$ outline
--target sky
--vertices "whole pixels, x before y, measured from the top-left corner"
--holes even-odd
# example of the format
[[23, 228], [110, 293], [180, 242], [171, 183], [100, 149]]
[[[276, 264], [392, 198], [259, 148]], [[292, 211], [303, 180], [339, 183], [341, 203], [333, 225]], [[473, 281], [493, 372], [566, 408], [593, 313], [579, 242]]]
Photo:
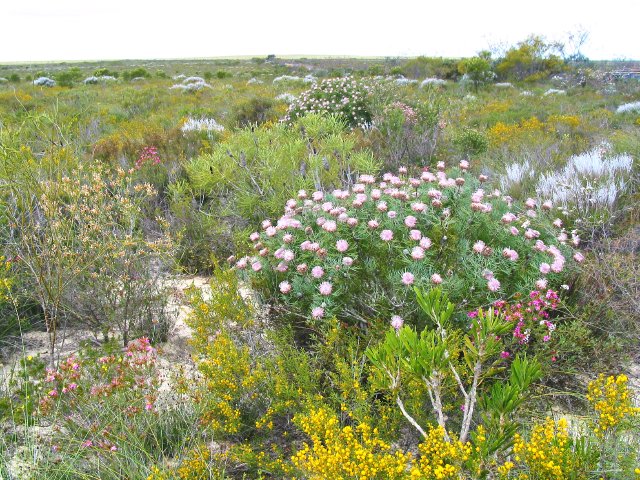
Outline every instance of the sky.
[[24, 62], [58, 60], [82, 60], [200, 58], [233, 56], [302, 55], [391, 56], [434, 56], [457, 57], [472, 56], [480, 50], [514, 44], [532, 34], [542, 35], [548, 40], [566, 41], [569, 32], [586, 31], [590, 34], [581, 52], [593, 60], [614, 59], [640, 59], [640, 40], [639, 36], [640, 0], [527, 0], [366, 0], [318, 0], [311, 2], [300, 0], [172, 0], [106, 0], [99, 2], [88, 0], [0, 0], [0, 62]]

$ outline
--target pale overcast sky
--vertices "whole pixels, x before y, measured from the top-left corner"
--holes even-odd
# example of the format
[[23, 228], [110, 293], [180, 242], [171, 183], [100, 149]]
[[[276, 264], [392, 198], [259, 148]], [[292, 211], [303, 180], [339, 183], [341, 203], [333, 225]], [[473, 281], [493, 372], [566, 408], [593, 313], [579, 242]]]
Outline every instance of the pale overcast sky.
[[544, 35], [548, 39], [565, 39], [568, 32], [583, 29], [591, 34], [582, 52], [592, 59], [640, 59], [640, 0], [519, 0], [390, 0], [319, 0], [312, 2], [288, 0], [191, 0], [166, 2], [162, 0], [0, 0], [0, 62], [63, 60], [170, 58], [283, 55], [438, 56], [462, 57], [498, 44], [513, 44], [533, 33]]

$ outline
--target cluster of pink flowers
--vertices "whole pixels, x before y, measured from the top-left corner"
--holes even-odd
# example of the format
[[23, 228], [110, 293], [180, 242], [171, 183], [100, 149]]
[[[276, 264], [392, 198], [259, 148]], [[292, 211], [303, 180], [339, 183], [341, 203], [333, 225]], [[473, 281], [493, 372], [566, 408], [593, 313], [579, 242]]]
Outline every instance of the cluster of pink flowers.
[[148, 338], [144, 337], [131, 341], [128, 345], [122, 356], [111, 355], [99, 357], [93, 364], [80, 359], [73, 354], [62, 362], [57, 370], [46, 369], [44, 381], [49, 385], [46, 394], [40, 401], [39, 405], [42, 413], [48, 413], [54, 406], [54, 400], [73, 402], [75, 398], [87, 394], [91, 397], [99, 397], [110, 396], [114, 391], [122, 389], [135, 388], [141, 391], [149, 390], [153, 381], [149, 373], [156, 363], [156, 350], [152, 347]]
[[161, 160], [156, 147], [152, 146], [145, 146], [141, 151], [135, 164], [135, 168], [138, 169], [142, 168], [145, 164], [158, 165], [161, 163]]
[[[456, 274], [455, 270], [438, 271], [436, 259], [448, 239], [442, 234], [432, 239], [427, 235], [434, 231], [443, 232], [440, 227], [449, 221], [454, 200], [466, 202], [463, 187], [465, 180], [446, 174], [444, 162], [439, 162], [434, 173], [426, 167], [412, 176], [403, 167], [398, 174], [385, 173], [379, 182], [373, 175], [362, 175], [350, 190], [336, 189], [330, 194], [320, 191], [309, 192], [300, 189], [297, 196], [286, 201], [284, 213], [277, 221], [266, 220], [261, 223], [262, 230], [249, 235], [255, 254], [235, 260], [235, 268], [264, 275], [276, 275], [277, 294], [287, 296], [287, 302], [307, 302], [307, 315], [318, 319], [340, 307], [340, 297], [349, 288], [339, 288], [342, 282], [365, 265], [369, 252], [384, 256], [383, 262], [394, 265], [394, 277], [389, 277], [390, 282], [400, 287], [446, 283], [448, 278]], [[539, 267], [542, 273], [561, 273], [566, 262], [560, 246], [546, 245], [540, 237], [550, 242], [545, 224], [538, 226], [545, 234], [533, 228], [531, 221], [542, 222], [537, 211], [548, 211], [550, 203], [527, 199], [526, 211], [492, 214], [494, 207], [512, 210], [514, 201], [497, 190], [489, 191], [479, 188], [471, 193], [469, 206], [478, 219], [488, 218], [495, 222], [492, 228], [505, 230], [512, 246], [488, 245], [491, 232], [483, 232], [485, 240], [477, 240], [471, 247], [472, 254], [483, 256], [469, 263], [479, 266], [475, 277], [485, 280], [487, 292], [509, 291], [510, 279], [500, 273], [510, 268], [505, 261], [519, 264], [533, 252], [545, 253], [551, 257], [551, 264], [544, 263]], [[463, 159], [456, 174], [468, 176], [469, 162]], [[540, 278], [536, 288], [547, 288], [547, 278]], [[573, 257], [577, 263], [584, 258], [577, 252]], [[497, 273], [488, 270], [486, 266], [494, 268]]]
[[[538, 340], [546, 343], [551, 341], [553, 333], [556, 329], [556, 324], [551, 321], [550, 313], [558, 308], [561, 303], [557, 292], [550, 289], [545, 291], [534, 290], [530, 292], [526, 301], [508, 302], [504, 300], [495, 301], [493, 305], [497, 314], [502, 315], [504, 319], [514, 324], [512, 335], [517, 345], [530, 344], [534, 331], [538, 336]], [[469, 318], [475, 318], [479, 312], [475, 310], [467, 313]], [[510, 352], [504, 351], [501, 357], [506, 358], [510, 357]]]
[[402, 102], [397, 101], [392, 104], [384, 110], [392, 109], [396, 109], [401, 111], [404, 117], [406, 124], [410, 125], [414, 125], [417, 123], [418, 117], [416, 110], [410, 106]]

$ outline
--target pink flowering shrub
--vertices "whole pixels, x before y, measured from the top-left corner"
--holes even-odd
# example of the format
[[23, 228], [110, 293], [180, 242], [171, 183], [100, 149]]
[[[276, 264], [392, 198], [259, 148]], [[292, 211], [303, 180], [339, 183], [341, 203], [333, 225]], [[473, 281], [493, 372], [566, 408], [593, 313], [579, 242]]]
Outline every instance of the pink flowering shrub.
[[329, 193], [300, 191], [297, 199], [287, 200], [284, 215], [275, 221], [262, 221], [262, 231], [251, 234], [254, 254], [240, 259], [234, 264], [237, 269], [245, 272], [268, 300], [284, 313], [320, 320], [334, 316], [350, 324], [367, 323], [374, 318], [390, 319], [392, 313], [410, 319], [415, 313], [415, 303], [411, 294], [413, 286], [426, 289], [439, 284], [459, 308], [469, 305], [482, 305], [536, 289], [559, 287], [571, 273], [578, 261], [570, 241], [562, 236], [540, 200], [530, 199], [522, 206], [497, 191], [486, 191], [480, 181], [467, 173], [468, 162], [461, 162], [461, 167], [445, 172], [445, 165], [440, 161], [437, 172], [401, 169], [398, 175], [388, 173], [378, 180], [370, 175], [362, 175], [352, 188]]
[[160, 421], [156, 403], [160, 381], [156, 368], [156, 350], [146, 337], [130, 341], [124, 352], [114, 343], [106, 345], [98, 350], [86, 349], [65, 359], [57, 369], [46, 369], [41, 384], [38, 415], [52, 424], [54, 433], [47, 441], [50, 454], [79, 460], [77, 468], [98, 468], [90, 463], [97, 461], [107, 470], [133, 456], [133, 452], [161, 450], [160, 441], [161, 432], [157, 430]]
[[315, 84], [308, 90], [304, 92], [294, 101], [290, 104], [289, 109], [283, 121], [289, 123], [309, 113], [316, 114], [331, 114], [339, 116], [351, 127], [361, 127], [371, 122], [371, 115], [368, 103], [370, 88], [369, 86], [351, 77], [325, 79]]
[[[533, 290], [526, 297], [518, 295], [511, 301], [501, 300], [494, 302], [493, 306], [496, 313], [501, 315], [505, 321], [512, 325], [512, 330], [510, 334], [503, 337], [504, 349], [500, 356], [506, 359], [521, 351], [526, 351], [528, 346], [534, 345], [537, 352], [546, 351], [551, 361], [556, 361], [555, 352], [553, 348], [556, 323], [554, 316], [560, 306], [560, 298], [556, 291], [550, 289], [545, 291]], [[472, 310], [466, 315], [471, 319], [475, 319], [478, 315], [479, 310]]]
[[152, 146], [145, 146], [140, 152], [135, 164], [135, 168], [139, 169], [146, 165], [159, 165], [161, 162], [161, 160], [156, 147]]

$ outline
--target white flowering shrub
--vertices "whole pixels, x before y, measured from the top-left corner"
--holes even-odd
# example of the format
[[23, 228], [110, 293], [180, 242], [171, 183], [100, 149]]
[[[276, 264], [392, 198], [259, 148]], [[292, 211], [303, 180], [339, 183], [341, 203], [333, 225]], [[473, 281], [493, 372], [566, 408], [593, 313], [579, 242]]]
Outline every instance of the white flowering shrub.
[[298, 83], [303, 82], [302, 78], [298, 76], [283, 75], [281, 76], [275, 77], [272, 82], [272, 83], [276, 84], [281, 83]]
[[39, 77], [33, 81], [33, 84], [37, 86], [41, 86], [52, 87], [56, 85], [56, 81], [48, 77]]
[[285, 92], [285, 93], [280, 94], [275, 97], [276, 100], [284, 102], [288, 104], [294, 103], [293, 102], [298, 98], [294, 95], [290, 93]]
[[181, 128], [181, 132], [206, 131], [211, 131], [220, 132], [224, 130], [223, 126], [217, 123], [215, 119], [211, 118], [201, 117], [203, 118], [194, 118], [188, 117], [184, 123]]
[[438, 284], [459, 307], [482, 305], [518, 293], [561, 285], [581, 257], [569, 243], [579, 243], [578, 237], [569, 239], [560, 222], [550, 217], [551, 203], [529, 199], [522, 205], [496, 191], [486, 192], [478, 180], [465, 172], [469, 164], [463, 160], [461, 167], [445, 172], [442, 162], [435, 174], [426, 169], [410, 173], [402, 168], [398, 176], [387, 172], [379, 182], [371, 175], [361, 175], [358, 182], [349, 190], [335, 190], [331, 193], [300, 191], [297, 199], [290, 198], [280, 219], [262, 221], [262, 231], [250, 234], [254, 254], [240, 259], [234, 264], [237, 269], [246, 272], [256, 288], [280, 311], [317, 322], [335, 316], [341, 321], [351, 324], [367, 324], [381, 318], [385, 327], [393, 313], [409, 319], [416, 313], [412, 287], [428, 288]]
[[361, 127], [371, 122], [371, 114], [368, 104], [368, 98], [372, 87], [351, 77], [327, 79], [315, 84], [308, 90], [300, 94], [297, 100], [291, 103], [283, 122], [290, 123], [307, 114], [336, 114], [341, 118], [351, 127]]
[[638, 102], [634, 102], [623, 104], [617, 107], [616, 112], [617, 113], [638, 112], [640, 112], [640, 101], [636, 101]]
[[544, 96], [555, 95], [566, 95], [566, 91], [565, 90], [550, 88], [544, 94]]
[[562, 170], [540, 175], [536, 189], [539, 194], [554, 201], [568, 211], [573, 211], [581, 218], [590, 217], [597, 213], [609, 212], [628, 186], [629, 177], [632, 172], [633, 159], [627, 154], [607, 156], [609, 145], [604, 144], [599, 147], [579, 155], [572, 156]]
[[85, 84], [92, 84], [105, 83], [109, 82], [116, 81], [116, 78], [112, 76], [104, 75], [106, 76], [91, 76], [86, 78], [83, 82]]
[[426, 78], [420, 83], [420, 87], [423, 88], [429, 85], [433, 85], [438, 86], [444, 85], [448, 82], [446, 80], [438, 78]]
[[205, 88], [212, 88], [203, 78], [195, 76], [191, 76], [183, 79], [181, 83], [172, 85], [169, 89], [174, 89], [181, 90], [187, 92], [194, 92], [202, 90]]

